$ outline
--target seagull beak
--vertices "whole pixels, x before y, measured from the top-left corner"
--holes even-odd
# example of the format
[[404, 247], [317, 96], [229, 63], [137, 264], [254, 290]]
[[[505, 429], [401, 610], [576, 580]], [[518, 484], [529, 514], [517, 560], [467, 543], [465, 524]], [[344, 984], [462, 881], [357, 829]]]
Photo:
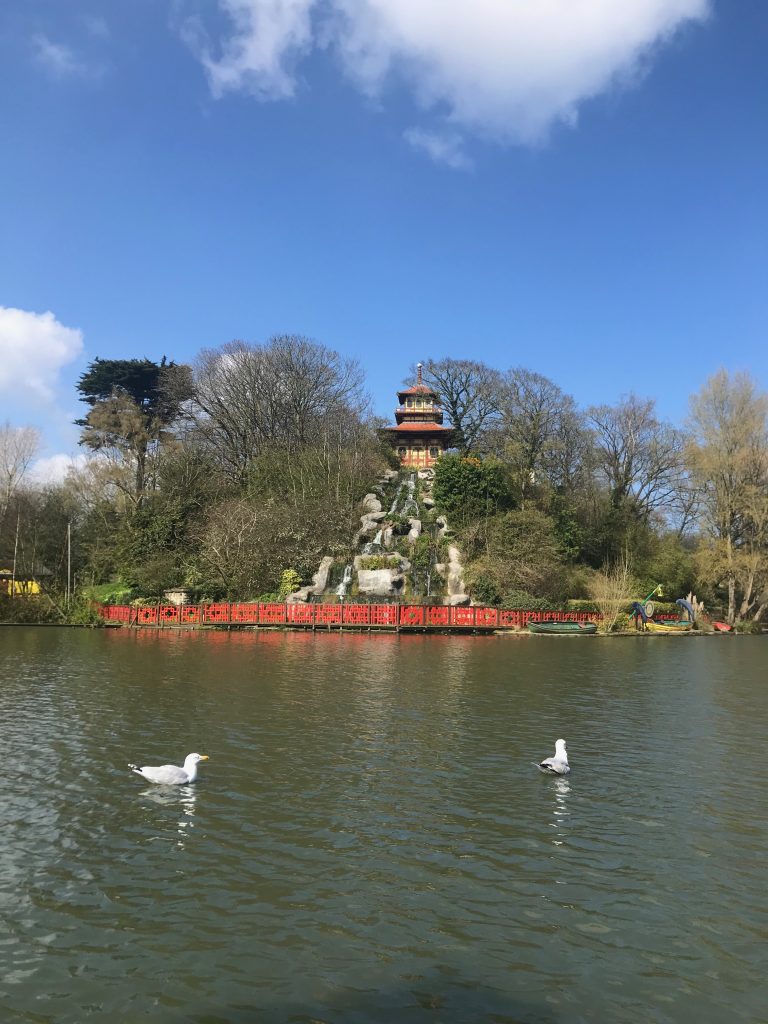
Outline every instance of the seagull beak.
[[200, 755], [200, 760], [208, 760], [210, 756], [206, 755]]

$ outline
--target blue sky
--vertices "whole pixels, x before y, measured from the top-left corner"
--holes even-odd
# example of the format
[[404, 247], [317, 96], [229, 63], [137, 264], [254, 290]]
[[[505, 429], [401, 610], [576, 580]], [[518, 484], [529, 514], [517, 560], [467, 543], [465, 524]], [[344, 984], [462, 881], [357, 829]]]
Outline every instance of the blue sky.
[[768, 67], [763, 56], [768, 13], [762, 0], [476, 0], [447, 6], [439, 0], [3, 0], [0, 11], [0, 389], [5, 417], [43, 430], [45, 458], [76, 449], [74, 382], [94, 356], [193, 359], [198, 350], [238, 338], [262, 341], [274, 333], [303, 333], [362, 361], [376, 411], [388, 416], [407, 366], [417, 358], [472, 356], [502, 369], [522, 365], [549, 376], [582, 405], [614, 401], [630, 390], [656, 398], [661, 415], [680, 422], [690, 395], [719, 367], [748, 370], [768, 388], [766, 285]]

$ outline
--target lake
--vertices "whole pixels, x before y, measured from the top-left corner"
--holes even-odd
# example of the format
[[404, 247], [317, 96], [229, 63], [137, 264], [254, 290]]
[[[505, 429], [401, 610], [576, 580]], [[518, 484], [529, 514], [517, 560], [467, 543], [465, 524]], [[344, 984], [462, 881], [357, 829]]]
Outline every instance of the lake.
[[[2, 716], [0, 892], [0, 1021], [61, 1024], [89, 1021], [215, 1024], [372, 1024], [461, 1024], [648, 1024], [652, 1022], [764, 1022], [767, 1018], [768, 794], [763, 746], [768, 729], [768, 646], [764, 637], [482, 637], [254, 632], [193, 632], [6, 627], [0, 630], [0, 712]], [[209, 755], [194, 786], [154, 787], [127, 770], [126, 764], [180, 763], [191, 750]], [[552, 753], [558, 736], [567, 739], [572, 771], [567, 779], [546, 778], [531, 764]]]

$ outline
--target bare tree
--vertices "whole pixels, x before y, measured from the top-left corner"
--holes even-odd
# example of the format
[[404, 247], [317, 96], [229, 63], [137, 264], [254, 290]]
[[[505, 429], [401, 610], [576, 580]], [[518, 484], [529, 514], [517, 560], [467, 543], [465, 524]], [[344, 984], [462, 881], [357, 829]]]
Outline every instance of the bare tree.
[[422, 377], [425, 384], [434, 390], [454, 429], [454, 446], [461, 450], [483, 450], [488, 431], [499, 415], [500, 375], [497, 371], [478, 361], [444, 358], [440, 360], [429, 359], [423, 366]]
[[522, 368], [514, 368], [504, 376], [501, 401], [502, 420], [498, 432], [504, 458], [511, 464], [523, 501], [532, 488], [544, 478], [555, 486], [560, 486], [566, 481], [573, 481], [587, 441], [574, 400], [544, 375]]
[[677, 498], [683, 465], [683, 438], [681, 432], [656, 418], [654, 399], [643, 400], [631, 394], [614, 406], [603, 405], [589, 408], [587, 415], [594, 433], [597, 466], [609, 489], [611, 507], [618, 510], [630, 503], [640, 519], [647, 521], [653, 512], [670, 509]]
[[628, 606], [638, 586], [632, 576], [628, 559], [626, 554], [614, 563], [605, 565], [595, 573], [589, 585], [589, 592], [601, 615], [600, 630], [608, 633], [612, 631], [623, 609]]
[[702, 553], [702, 573], [710, 582], [727, 586], [729, 623], [750, 615], [756, 620], [762, 616], [768, 603], [768, 425], [768, 395], [758, 392], [754, 382], [747, 374], [737, 374], [732, 378], [723, 369], [709, 379], [700, 392], [691, 399], [690, 439], [687, 456], [693, 478], [701, 487], [702, 504], [709, 540]]
[[297, 336], [276, 336], [265, 345], [254, 345], [241, 341], [232, 342], [217, 350], [203, 350], [193, 369], [193, 397], [191, 413], [195, 426], [211, 451], [234, 480], [244, 483], [252, 459], [267, 449], [277, 448], [289, 454], [308, 444], [317, 444], [356, 424], [367, 410], [367, 399], [363, 391], [363, 376], [359, 364], [309, 339]]
[[40, 439], [38, 431], [32, 426], [14, 427], [7, 420], [0, 428], [0, 526], [3, 523], [10, 503], [14, 496], [39, 448]]

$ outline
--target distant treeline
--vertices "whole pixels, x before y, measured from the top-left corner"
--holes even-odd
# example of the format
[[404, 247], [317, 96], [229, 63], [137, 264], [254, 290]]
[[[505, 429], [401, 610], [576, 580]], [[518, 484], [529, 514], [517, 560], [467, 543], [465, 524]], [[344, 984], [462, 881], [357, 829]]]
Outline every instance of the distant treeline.
[[[79, 422], [86, 462], [58, 485], [35, 486], [27, 473], [38, 448], [34, 425], [0, 427], [0, 570], [14, 567], [17, 578], [37, 576], [57, 609], [69, 583], [76, 594], [158, 596], [168, 588], [186, 586], [199, 598], [254, 599], [310, 580], [324, 554], [348, 555], [359, 521], [361, 499], [385, 469], [398, 464], [371, 411], [359, 363], [309, 339], [288, 334], [258, 345], [238, 341], [201, 353], [192, 365], [142, 359], [95, 359], [76, 385], [87, 412]], [[768, 398], [748, 375], [717, 372], [690, 401], [690, 416], [682, 426], [659, 419], [654, 400], [626, 394], [618, 402], [583, 409], [556, 384], [528, 368], [496, 369], [475, 361], [446, 359], [426, 361], [423, 381], [436, 390], [455, 432], [456, 449], [438, 462], [434, 489], [437, 511], [445, 514], [463, 553], [470, 592], [480, 602], [513, 606], [591, 596], [596, 578], [608, 578], [621, 565], [626, 584], [640, 597], [660, 582], [672, 597], [692, 592], [731, 621], [760, 622], [768, 605]]]

